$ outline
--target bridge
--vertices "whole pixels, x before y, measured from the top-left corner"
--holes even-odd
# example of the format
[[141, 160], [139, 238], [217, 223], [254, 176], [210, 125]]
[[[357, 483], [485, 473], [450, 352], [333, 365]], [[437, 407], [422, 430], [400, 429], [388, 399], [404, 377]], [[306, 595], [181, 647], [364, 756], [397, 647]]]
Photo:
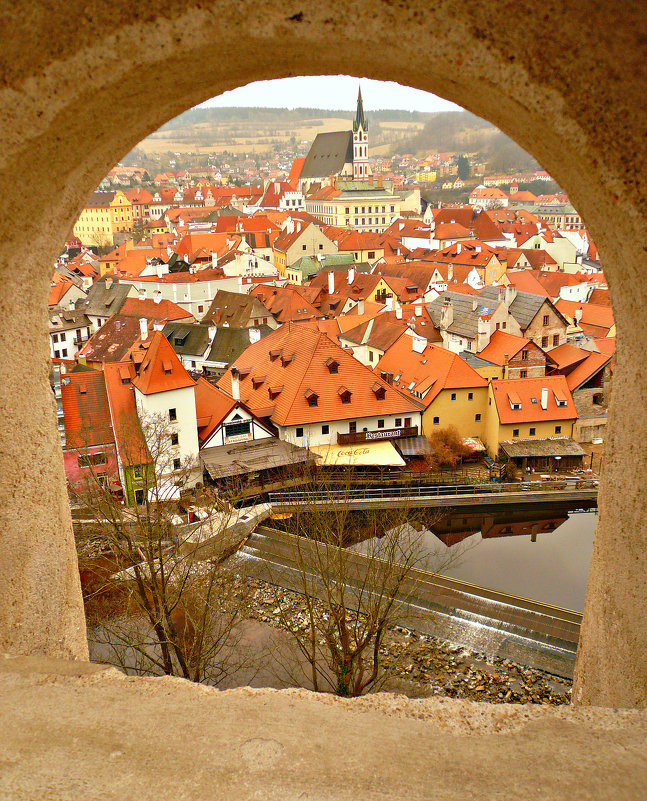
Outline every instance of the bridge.
[[597, 480], [577, 480], [556, 482], [536, 481], [516, 483], [457, 485], [397, 486], [365, 488], [341, 487], [312, 491], [294, 490], [269, 493], [269, 502], [273, 513], [294, 511], [301, 507], [317, 507], [323, 510], [334, 510], [343, 508], [358, 510], [381, 508], [451, 508], [455, 507], [552, 503], [597, 502]]

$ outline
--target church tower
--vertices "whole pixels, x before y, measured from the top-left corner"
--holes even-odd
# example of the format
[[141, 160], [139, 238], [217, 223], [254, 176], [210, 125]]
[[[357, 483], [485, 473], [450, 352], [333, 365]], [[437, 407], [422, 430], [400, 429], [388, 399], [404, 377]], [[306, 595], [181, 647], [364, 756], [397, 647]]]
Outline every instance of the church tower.
[[356, 119], [353, 124], [353, 180], [368, 181], [369, 177], [368, 148], [368, 123], [365, 119], [361, 91], [361, 86], [358, 92]]

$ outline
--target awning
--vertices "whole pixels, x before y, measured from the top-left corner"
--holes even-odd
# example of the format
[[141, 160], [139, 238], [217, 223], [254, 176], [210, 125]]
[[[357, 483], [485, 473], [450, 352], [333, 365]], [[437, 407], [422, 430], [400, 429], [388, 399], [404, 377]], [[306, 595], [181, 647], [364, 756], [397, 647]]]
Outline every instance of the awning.
[[272, 437], [249, 441], [207, 448], [200, 451], [200, 460], [213, 480], [234, 476], [257, 473], [270, 469], [293, 466], [315, 461], [315, 456], [306, 449]]
[[407, 437], [398, 439], [395, 443], [397, 449], [404, 457], [413, 457], [424, 456], [432, 453], [431, 447], [427, 438], [423, 436], [417, 436], [413, 437]]
[[514, 440], [499, 443], [501, 448], [509, 458], [529, 458], [552, 457], [556, 458], [569, 457], [584, 457], [585, 451], [569, 437], [553, 437], [555, 438]]
[[310, 451], [321, 457], [320, 466], [395, 466], [401, 467], [406, 464], [391, 442], [382, 440], [358, 443], [350, 445], [310, 446]]

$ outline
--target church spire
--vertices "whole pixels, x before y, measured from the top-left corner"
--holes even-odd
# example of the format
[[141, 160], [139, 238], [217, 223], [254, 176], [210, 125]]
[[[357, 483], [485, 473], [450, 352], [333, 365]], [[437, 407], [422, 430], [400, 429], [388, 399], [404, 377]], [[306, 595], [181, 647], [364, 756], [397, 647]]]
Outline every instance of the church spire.
[[355, 120], [353, 124], [353, 131], [357, 132], [361, 126], [364, 131], [368, 131], [368, 124], [364, 116], [363, 104], [361, 92], [361, 85], [358, 90], [357, 109], [356, 116]]

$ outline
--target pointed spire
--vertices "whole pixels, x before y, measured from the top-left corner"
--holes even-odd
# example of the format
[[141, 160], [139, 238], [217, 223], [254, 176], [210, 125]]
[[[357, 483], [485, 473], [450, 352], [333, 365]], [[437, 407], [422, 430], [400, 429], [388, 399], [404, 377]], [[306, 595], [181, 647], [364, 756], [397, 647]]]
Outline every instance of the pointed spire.
[[357, 108], [356, 117], [353, 126], [354, 133], [361, 127], [364, 131], [368, 131], [368, 124], [364, 116], [363, 104], [361, 92], [361, 85], [358, 90]]

